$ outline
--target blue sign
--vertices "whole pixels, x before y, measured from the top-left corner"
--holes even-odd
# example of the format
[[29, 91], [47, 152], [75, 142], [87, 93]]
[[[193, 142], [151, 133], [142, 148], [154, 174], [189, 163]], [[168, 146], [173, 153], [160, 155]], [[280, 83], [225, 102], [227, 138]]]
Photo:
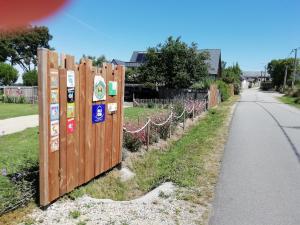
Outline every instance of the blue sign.
[[92, 123], [95, 124], [93, 123], [104, 122], [105, 120], [105, 104], [96, 104], [92, 106]]

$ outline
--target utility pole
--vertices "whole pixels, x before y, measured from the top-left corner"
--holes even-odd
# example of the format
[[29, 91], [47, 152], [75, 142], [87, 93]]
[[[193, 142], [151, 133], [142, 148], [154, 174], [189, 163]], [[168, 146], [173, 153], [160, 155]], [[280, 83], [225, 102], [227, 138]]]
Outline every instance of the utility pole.
[[292, 87], [294, 90], [294, 85], [296, 76], [297, 62], [297, 50], [299, 49], [295, 48], [294, 51], [295, 55], [294, 62], [294, 69], [293, 74]]

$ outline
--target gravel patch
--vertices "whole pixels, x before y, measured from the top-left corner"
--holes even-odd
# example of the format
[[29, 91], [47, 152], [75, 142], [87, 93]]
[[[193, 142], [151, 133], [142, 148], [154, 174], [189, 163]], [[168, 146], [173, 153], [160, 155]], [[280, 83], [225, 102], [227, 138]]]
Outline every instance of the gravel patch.
[[[86, 196], [85, 196], [74, 201], [70, 200], [61, 200], [53, 204], [45, 210], [37, 209], [29, 216], [37, 224], [62, 224], [69, 225], [80, 224], [80, 222], [85, 222], [81, 224], [108, 224], [123, 225], [127, 224], [138, 225], [145, 224], [150, 225], [163, 224], [161, 225], [182, 224], [198, 224], [205, 209], [201, 206], [190, 202], [176, 199], [176, 192], [177, 188], [171, 183], [167, 182], [141, 197], [130, 201], [115, 201], [108, 199], [96, 199]], [[76, 219], [69, 215], [70, 213], [75, 211], [80, 212], [80, 216]]]

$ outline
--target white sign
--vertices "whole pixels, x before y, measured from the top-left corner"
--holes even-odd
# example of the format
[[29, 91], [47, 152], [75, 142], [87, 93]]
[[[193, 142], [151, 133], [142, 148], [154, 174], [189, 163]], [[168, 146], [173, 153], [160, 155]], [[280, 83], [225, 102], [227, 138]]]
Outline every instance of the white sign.
[[93, 97], [93, 101], [97, 101], [106, 100], [106, 85], [105, 81], [103, 77], [99, 75], [96, 75], [94, 78], [94, 84]]
[[108, 105], [108, 112], [111, 113], [118, 111], [117, 110], [117, 103], [108, 103], [107, 107]]
[[75, 74], [73, 70], [68, 70], [67, 73], [67, 87], [74, 88], [75, 86]]

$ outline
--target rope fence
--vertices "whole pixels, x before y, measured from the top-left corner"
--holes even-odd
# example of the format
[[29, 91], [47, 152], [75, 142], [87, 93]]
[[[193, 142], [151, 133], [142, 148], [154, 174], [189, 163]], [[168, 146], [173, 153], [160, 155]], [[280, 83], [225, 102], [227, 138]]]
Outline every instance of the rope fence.
[[[182, 126], [183, 130], [185, 129], [186, 117], [189, 116], [193, 121], [195, 116], [207, 110], [207, 104], [206, 97], [208, 96], [204, 96], [205, 99], [198, 102], [194, 101], [193, 102], [192, 107], [188, 107], [186, 103], [180, 115], [177, 116], [174, 112], [174, 108], [175, 107], [171, 106], [171, 111], [169, 115], [165, 120], [161, 122], [157, 122], [150, 118], [147, 119], [147, 121], [142, 127], [135, 130], [128, 130], [124, 125], [123, 129], [125, 133], [128, 133], [133, 135], [139, 133], [144, 132], [146, 136], [146, 143], [147, 149], [149, 149], [150, 135], [151, 128], [153, 128], [152, 126], [156, 127], [155, 129], [158, 127], [162, 127], [166, 125], [167, 124], [169, 124], [169, 135], [167, 136], [171, 137], [172, 133], [172, 125], [177, 124], [178, 120], [183, 119], [182, 122]], [[135, 104], [137, 105], [140, 103], [136, 102]]]

